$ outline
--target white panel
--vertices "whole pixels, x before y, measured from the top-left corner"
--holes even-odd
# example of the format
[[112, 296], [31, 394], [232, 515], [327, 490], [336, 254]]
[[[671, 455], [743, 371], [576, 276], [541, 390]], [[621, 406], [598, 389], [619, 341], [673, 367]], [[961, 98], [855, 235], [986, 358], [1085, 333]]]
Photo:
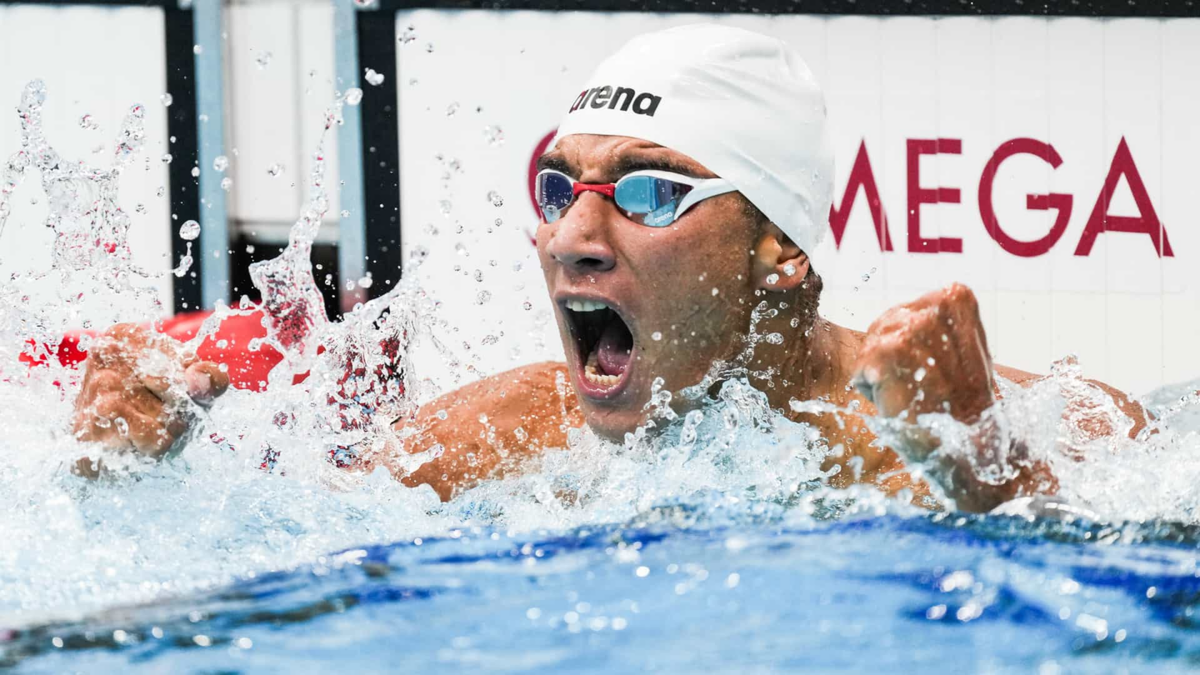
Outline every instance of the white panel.
[[[305, 200], [307, 177], [312, 165], [311, 157], [324, 123], [323, 111], [334, 101], [332, 7], [281, 3], [228, 6], [228, 24], [229, 135], [232, 185], [229, 217], [243, 221], [291, 222], [296, 219]], [[336, 156], [326, 166], [328, 184], [337, 184]], [[337, 190], [333, 190], [328, 222], [337, 220]], [[325, 148], [336, 153], [336, 134], [330, 134]], [[268, 170], [275, 165], [283, 166], [280, 175], [272, 176]]]
[[[40, 77], [49, 89], [43, 117], [48, 140], [64, 157], [104, 168], [110, 166], [114, 143], [122, 119], [134, 104], [144, 104], [146, 139], [142, 157], [121, 176], [119, 199], [132, 220], [129, 237], [135, 263], [148, 270], [163, 271], [172, 266], [168, 170], [159, 158], [168, 151], [166, 110], [160, 102], [166, 79], [162, 11], [150, 8], [107, 8], [0, 5], [0, 109], [0, 158], [5, 159], [19, 148], [19, 119], [12, 113], [27, 82]], [[50, 263], [51, 231], [43, 226], [47, 210], [36, 171], [14, 195], [12, 215], [0, 241], [0, 273], [47, 269]], [[168, 277], [157, 282], [160, 300], [170, 307], [171, 285]], [[99, 130], [81, 129], [80, 118], [89, 113], [99, 126]], [[137, 212], [137, 205], [144, 205], [144, 213]]]
[[[1200, 225], [1200, 200], [1192, 158], [1200, 155], [1200, 92], [1192, 81], [1200, 63], [1200, 20], [1104, 21], [1087, 19], [971, 18], [766, 17], [739, 15], [715, 18], [784, 38], [802, 53], [825, 87], [836, 154], [835, 201], [841, 208], [851, 166], [864, 139], [896, 250], [881, 253], [865, 199], [859, 193], [839, 248], [829, 236], [812, 256], [826, 283], [821, 312], [851, 328], [864, 329], [883, 309], [956, 280], [974, 287], [998, 362], [1043, 373], [1054, 359], [1077, 353], [1087, 374], [1136, 391], [1200, 376], [1195, 347], [1200, 331]], [[481, 336], [504, 329], [505, 338], [479, 359], [483, 372], [559, 352], [553, 328], [532, 318], [548, 308], [525, 231], [536, 222], [525, 185], [533, 148], [554, 127], [562, 106], [598, 61], [634, 34], [714, 16], [424, 11], [399, 14], [400, 29], [413, 26], [418, 39], [400, 47], [402, 205], [405, 247], [426, 246], [431, 251], [424, 274], [441, 294], [458, 336], [477, 345]], [[1176, 257], [1160, 260], [1145, 234], [1101, 233], [1087, 257], [1074, 254], [1122, 136], [1126, 139], [1155, 209], [1168, 229]], [[1057, 213], [1027, 208], [1026, 195], [1070, 194], [1073, 209], [1062, 237], [1045, 254], [1023, 258], [1001, 248], [985, 228], [977, 200], [981, 174], [1000, 144], [1019, 137], [1050, 143], [1063, 161], [1056, 170], [1037, 157], [1019, 154], [1003, 162], [995, 178], [992, 203], [1004, 231], [1020, 241], [1035, 241], [1050, 231]], [[922, 206], [922, 234], [963, 239], [963, 253], [909, 253], [907, 139], [961, 138], [962, 154], [927, 156], [921, 161], [921, 186], [959, 188], [961, 203]], [[1132, 215], [1128, 189], [1120, 186], [1108, 212]], [[490, 124], [504, 128], [504, 145], [487, 144], [482, 131]], [[485, 197], [491, 189], [504, 196], [504, 207], [490, 207]], [[473, 304], [479, 289], [495, 296], [481, 307]], [[527, 297], [535, 310], [516, 310]], [[515, 358], [505, 344], [522, 349]], [[472, 280], [478, 268], [486, 283]]]

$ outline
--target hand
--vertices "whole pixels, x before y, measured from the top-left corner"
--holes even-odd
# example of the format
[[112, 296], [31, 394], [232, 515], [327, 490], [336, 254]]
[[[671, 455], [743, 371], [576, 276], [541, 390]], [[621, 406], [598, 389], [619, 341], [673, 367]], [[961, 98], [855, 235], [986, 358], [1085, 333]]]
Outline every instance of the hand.
[[[78, 440], [100, 443], [109, 449], [130, 449], [151, 457], [160, 458], [187, 429], [190, 421], [185, 396], [201, 406], [208, 406], [228, 388], [229, 378], [215, 363], [198, 361], [173, 339], [131, 324], [118, 324], [106, 331], [89, 350], [82, 387], [75, 403], [73, 429]], [[95, 468], [90, 460], [84, 459], [76, 466], [81, 473], [94, 475]]]
[[993, 366], [974, 293], [959, 283], [945, 288], [925, 295], [913, 302], [890, 309], [871, 325], [859, 350], [851, 382], [886, 417], [902, 417], [911, 422], [920, 414], [946, 411], [961, 422], [974, 423], [994, 401]]

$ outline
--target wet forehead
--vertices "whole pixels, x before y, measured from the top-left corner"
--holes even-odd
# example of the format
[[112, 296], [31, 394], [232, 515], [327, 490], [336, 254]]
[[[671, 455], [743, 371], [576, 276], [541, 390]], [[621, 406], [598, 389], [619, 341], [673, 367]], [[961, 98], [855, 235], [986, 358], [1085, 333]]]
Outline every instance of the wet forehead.
[[554, 149], [538, 159], [538, 169], [550, 168], [561, 171], [583, 182], [614, 182], [622, 176], [633, 171], [651, 169], [669, 171], [699, 178], [716, 177], [713, 173], [692, 158], [673, 150], [644, 140], [625, 137], [585, 135], [572, 135], [559, 140]]

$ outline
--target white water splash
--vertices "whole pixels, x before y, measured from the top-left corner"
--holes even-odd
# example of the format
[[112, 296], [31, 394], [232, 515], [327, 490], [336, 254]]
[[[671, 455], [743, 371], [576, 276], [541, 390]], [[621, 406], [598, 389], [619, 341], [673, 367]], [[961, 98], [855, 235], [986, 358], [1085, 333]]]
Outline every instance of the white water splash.
[[[195, 436], [179, 455], [159, 463], [112, 459], [115, 478], [90, 483], [67, 469], [83, 450], [67, 430], [78, 374], [54, 366], [32, 372], [16, 364], [16, 351], [30, 339], [49, 346], [68, 327], [104, 327], [112, 315], [69, 299], [130, 290], [149, 296], [126, 252], [128, 221], [116, 200], [115, 178], [141, 144], [140, 108], [134, 107], [118, 139], [115, 165], [104, 172], [61, 160], [46, 143], [39, 118], [45, 90], [35, 82], [22, 100], [22, 149], [8, 163], [0, 189], [0, 216], [30, 167], [41, 171], [58, 239], [52, 270], [0, 283], [0, 406], [6, 411], [0, 448], [0, 541], [0, 625], [17, 626], [186, 593], [305, 563], [342, 548], [444, 534], [471, 522], [519, 530], [557, 529], [603, 523], [667, 519], [682, 526], [736, 512], [738, 517], [786, 517], [793, 524], [844, 511], [913, 513], [913, 507], [868, 488], [839, 491], [822, 487], [825, 445], [813, 428], [784, 419], [743, 378], [770, 379], [774, 372], [748, 373], [745, 364], [759, 340], [772, 341], [751, 328], [745, 353], [731, 364], [718, 364], [704, 387], [687, 393], [694, 403], [706, 398], [709, 386], [723, 381], [718, 396], [680, 418], [670, 410], [670, 392], [656, 391], [652, 422], [619, 445], [604, 443], [586, 431], [573, 435], [568, 448], [549, 451], [519, 476], [485, 483], [442, 505], [429, 487], [406, 489], [381, 470], [368, 476], [337, 468], [329, 461], [331, 450], [351, 444], [385, 450], [395, 439], [390, 423], [433, 394], [420, 374], [419, 345], [464, 378], [477, 375], [476, 356], [449, 346], [454, 328], [412, 267], [393, 291], [330, 323], [310, 268], [311, 243], [328, 208], [323, 135], [309, 183], [310, 198], [280, 257], [254, 266], [251, 276], [264, 297], [259, 306], [218, 307], [192, 344], [212, 335], [226, 316], [263, 309], [270, 345], [286, 355], [265, 393], [231, 391], [198, 419]], [[1155, 436], [1096, 451], [1095, 460], [1054, 459], [1067, 496], [1117, 517], [1168, 517], [1195, 522], [1195, 499], [1187, 489], [1199, 476], [1194, 432], [1164, 428]], [[1013, 430], [1047, 439], [1037, 450], [1050, 459], [1059, 435], [1054, 384], [1005, 397]], [[118, 318], [144, 321], [159, 317], [162, 309], [147, 301], [142, 313]], [[1162, 424], [1184, 420], [1195, 405], [1184, 402]], [[325, 133], [340, 121], [341, 100], [325, 116]], [[290, 385], [294, 373], [311, 371], [302, 385]], [[763, 305], [755, 311], [755, 322], [775, 311]], [[384, 379], [349, 375], [389, 371]], [[1086, 477], [1088, 462], [1105, 474]], [[111, 243], [119, 254], [99, 255]], [[27, 294], [32, 285], [51, 294]], [[378, 348], [391, 340], [395, 354]]]

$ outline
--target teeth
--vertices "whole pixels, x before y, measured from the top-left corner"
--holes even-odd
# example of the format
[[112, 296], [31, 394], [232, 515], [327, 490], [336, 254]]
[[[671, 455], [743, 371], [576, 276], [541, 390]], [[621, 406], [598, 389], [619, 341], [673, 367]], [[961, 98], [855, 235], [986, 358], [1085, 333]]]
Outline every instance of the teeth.
[[596, 369], [594, 357], [590, 357], [588, 363], [585, 367], [585, 377], [590, 383], [607, 388], [615, 387], [620, 381], [620, 376], [600, 374]]
[[568, 300], [566, 303], [567, 308], [577, 312], [587, 312], [596, 311], [609, 308], [606, 303], [586, 300]]

